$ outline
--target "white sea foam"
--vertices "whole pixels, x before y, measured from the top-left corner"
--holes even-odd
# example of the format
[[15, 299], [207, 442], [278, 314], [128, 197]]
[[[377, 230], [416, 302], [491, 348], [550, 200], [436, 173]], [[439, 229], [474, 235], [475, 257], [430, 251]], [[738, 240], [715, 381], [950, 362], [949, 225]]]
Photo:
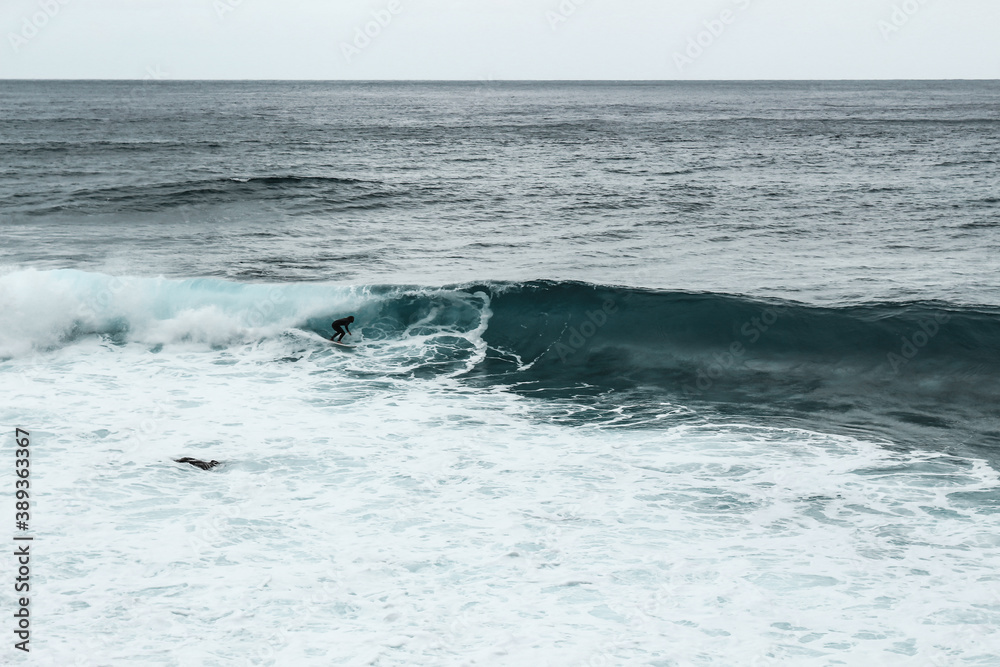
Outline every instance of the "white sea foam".
[[[33, 583], [34, 663], [56, 665], [153, 664], [473, 665], [983, 665], [997, 655], [1000, 603], [996, 472], [979, 462], [929, 454], [892, 452], [871, 443], [795, 430], [712, 424], [612, 429], [551, 423], [552, 405], [502, 392], [472, 390], [453, 377], [408, 378], [406, 356], [359, 348], [352, 354], [303, 335], [270, 338], [214, 351], [190, 339], [152, 351], [146, 343], [111, 344], [91, 336], [39, 356], [0, 363], [0, 380], [13, 389], [0, 408], [0, 420], [32, 431], [37, 573]], [[225, 466], [206, 472], [170, 461], [180, 455], [219, 459]], [[433, 344], [415, 333], [410, 343], [418, 348]]]
[[[408, 292], [405, 288], [388, 289], [376, 295], [367, 287], [345, 287], [319, 283], [277, 284], [243, 284], [208, 279], [174, 280], [159, 278], [116, 276], [72, 270], [41, 271], [29, 269], [0, 274], [0, 358], [18, 356], [52, 349], [88, 334], [103, 334], [115, 340], [158, 344], [189, 342], [220, 346], [253, 342], [313, 326], [328, 328], [331, 314], [356, 313], [375, 323], [373, 334], [378, 334], [377, 310], [385, 300]], [[445, 290], [423, 290], [422, 294], [435, 294], [443, 304], [470, 305], [478, 322], [464, 329], [433, 322], [437, 311], [407, 323], [401, 337], [407, 339], [453, 333], [471, 340], [481, 356], [485, 346], [480, 337], [489, 319], [488, 297], [482, 293], [471, 295]]]

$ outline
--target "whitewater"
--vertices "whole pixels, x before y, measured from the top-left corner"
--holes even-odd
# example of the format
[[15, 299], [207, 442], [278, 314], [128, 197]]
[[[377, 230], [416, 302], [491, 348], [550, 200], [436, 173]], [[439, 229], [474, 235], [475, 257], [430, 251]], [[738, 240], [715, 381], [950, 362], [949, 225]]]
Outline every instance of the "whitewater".
[[[609, 394], [588, 372], [576, 382], [541, 383], [537, 372], [547, 355], [490, 343], [490, 323], [507, 299], [561, 286], [437, 289], [250, 284], [29, 270], [0, 277], [5, 303], [3, 375], [17, 389], [2, 418], [32, 430], [42, 446], [33, 464], [45, 472], [37, 529], [46, 535], [47, 565], [36, 615], [51, 664], [78, 664], [81, 635], [91, 664], [294, 664], [712, 664], [743, 655], [741, 665], [828, 664], [831, 657], [853, 664], [980, 664], [991, 655], [991, 611], [997, 607], [997, 514], [977, 511], [998, 501], [996, 471], [983, 460], [897, 447], [695, 408], [648, 386]], [[325, 343], [331, 312], [357, 312], [356, 349], [343, 351]], [[222, 467], [206, 474], [171, 461], [182, 456], [221, 460]], [[550, 364], [573, 367], [535, 333], [524, 345], [549, 350]]]
[[[0, 665], [416, 665], [708, 667], [1000, 665], [1000, 303], [995, 155], [1000, 148], [1000, 89], [995, 82], [863, 83], [215, 83], [1, 82], [0, 100], [0, 422], [3, 426], [5, 511], [13, 511], [17, 427], [31, 434], [31, 513], [31, 551], [31, 654], [2, 647]], [[332, 320], [354, 315], [349, 349], [330, 345]], [[9, 580], [0, 589], [9, 642], [18, 601]], [[182, 456], [221, 463], [208, 471], [175, 461]]]

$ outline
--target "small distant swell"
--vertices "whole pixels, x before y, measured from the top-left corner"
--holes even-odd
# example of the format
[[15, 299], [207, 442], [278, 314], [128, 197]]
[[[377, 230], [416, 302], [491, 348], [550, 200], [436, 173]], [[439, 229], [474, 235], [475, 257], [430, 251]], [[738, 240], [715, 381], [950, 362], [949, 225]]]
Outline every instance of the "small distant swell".
[[83, 213], [159, 212], [178, 208], [233, 203], [271, 203], [277, 206], [285, 206], [292, 202], [299, 207], [322, 210], [343, 210], [353, 208], [369, 208], [396, 194], [381, 183], [347, 178], [303, 176], [275, 176], [257, 177], [234, 176], [230, 177], [140, 185], [77, 189], [54, 197], [48, 192], [44, 198], [21, 195], [1, 203], [19, 213], [31, 215], [69, 211]]
[[[157, 150], [176, 150], [189, 151], [200, 148], [221, 148], [222, 144], [210, 141], [179, 142], [175, 141], [84, 141], [0, 142], [0, 150], [10, 155], [27, 154], [35, 155], [49, 153], [62, 154], [86, 151], [88, 155], [95, 156], [105, 153], [111, 154], [131, 151], [147, 153]], [[105, 119], [88, 119], [87, 122]]]

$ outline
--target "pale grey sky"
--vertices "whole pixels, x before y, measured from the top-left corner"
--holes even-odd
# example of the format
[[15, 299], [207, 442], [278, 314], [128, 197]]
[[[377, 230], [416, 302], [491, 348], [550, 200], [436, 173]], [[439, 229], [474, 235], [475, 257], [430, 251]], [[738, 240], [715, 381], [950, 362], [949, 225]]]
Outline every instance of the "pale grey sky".
[[993, 0], [275, 0], [4, 0], [0, 13], [0, 78], [322, 79], [814, 79], [837, 78], [1000, 78], [1000, 2]]

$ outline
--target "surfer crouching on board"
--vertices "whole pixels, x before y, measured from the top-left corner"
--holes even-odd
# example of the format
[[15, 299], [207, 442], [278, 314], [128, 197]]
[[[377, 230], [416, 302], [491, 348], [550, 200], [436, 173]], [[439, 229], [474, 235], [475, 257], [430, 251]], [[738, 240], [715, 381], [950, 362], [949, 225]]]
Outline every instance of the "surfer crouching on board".
[[355, 318], [352, 316], [336, 320], [332, 322], [332, 326], [334, 333], [330, 340], [336, 342], [341, 342], [345, 334], [345, 330], [346, 328], [346, 334], [352, 335], [349, 329], [349, 324], [354, 322]]

